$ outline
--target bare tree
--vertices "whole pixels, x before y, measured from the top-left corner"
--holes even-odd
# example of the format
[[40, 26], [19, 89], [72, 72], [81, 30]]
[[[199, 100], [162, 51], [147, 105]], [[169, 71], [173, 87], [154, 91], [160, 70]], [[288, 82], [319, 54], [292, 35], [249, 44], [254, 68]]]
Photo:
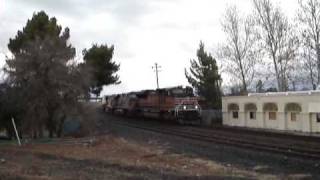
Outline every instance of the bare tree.
[[239, 10], [234, 6], [230, 6], [226, 11], [223, 19], [221, 23], [224, 32], [227, 40], [222, 46], [219, 54], [220, 58], [225, 60], [226, 68], [225, 66], [226, 71], [230, 74], [241, 83], [241, 91], [246, 92], [252, 81], [255, 75], [256, 71], [256, 65], [260, 60], [258, 49], [256, 48], [257, 44], [257, 39], [255, 34], [253, 18], [249, 16], [245, 18], [239, 17]]
[[307, 82], [311, 84], [312, 88], [313, 89], [315, 90], [317, 86], [317, 75], [318, 77], [317, 70], [317, 56], [316, 52], [312, 47], [310, 40], [310, 38], [303, 37], [302, 42], [303, 40], [303, 42], [300, 49], [301, 49], [300, 52], [301, 62], [303, 66], [304, 73], [306, 77]]
[[289, 23], [287, 17], [283, 14], [279, 8], [275, 6], [268, 0], [253, 0], [254, 7], [256, 15], [256, 21], [260, 28], [259, 34], [260, 34], [263, 44], [263, 48], [272, 60], [274, 67], [276, 77], [277, 81], [278, 91], [286, 91], [288, 88], [288, 71], [291, 61], [296, 57], [296, 51], [298, 47], [298, 41], [296, 37], [293, 32], [292, 27]]
[[301, 32], [303, 44], [303, 51], [302, 56], [306, 69], [309, 71], [310, 79], [314, 90], [316, 87], [315, 83], [319, 85], [320, 83], [320, 2], [317, 0], [299, 0], [299, 4], [300, 6], [297, 14], [297, 18], [299, 23], [299, 28], [301, 28]]

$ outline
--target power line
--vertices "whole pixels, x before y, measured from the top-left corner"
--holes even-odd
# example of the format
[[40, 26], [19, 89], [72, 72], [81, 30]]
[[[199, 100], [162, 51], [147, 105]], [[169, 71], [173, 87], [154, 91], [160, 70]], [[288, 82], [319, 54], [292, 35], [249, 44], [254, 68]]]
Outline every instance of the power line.
[[158, 72], [160, 72], [161, 66], [159, 66], [156, 62], [154, 66], [152, 66], [152, 69], [155, 69], [156, 75], [157, 90], [158, 88], [159, 90], [159, 83]]

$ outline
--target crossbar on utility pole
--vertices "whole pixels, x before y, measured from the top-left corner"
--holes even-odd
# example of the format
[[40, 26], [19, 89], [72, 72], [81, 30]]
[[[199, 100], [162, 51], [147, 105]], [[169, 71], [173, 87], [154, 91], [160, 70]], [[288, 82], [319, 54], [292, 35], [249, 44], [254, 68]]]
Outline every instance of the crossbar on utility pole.
[[156, 63], [154, 64], [156, 65], [151, 68], [154, 69], [155, 69], [156, 75], [157, 89], [159, 89], [159, 84], [158, 75], [159, 69], [162, 67], [160, 66]]

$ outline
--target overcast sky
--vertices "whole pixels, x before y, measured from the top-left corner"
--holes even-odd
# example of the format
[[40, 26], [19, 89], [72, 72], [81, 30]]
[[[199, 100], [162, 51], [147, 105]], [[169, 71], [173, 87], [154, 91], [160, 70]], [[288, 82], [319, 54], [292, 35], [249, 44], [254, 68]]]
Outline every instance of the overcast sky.
[[[33, 13], [43, 10], [51, 17], [56, 16], [59, 25], [70, 28], [71, 42], [76, 48], [79, 56], [84, 48], [89, 48], [92, 43], [104, 43], [115, 46], [114, 60], [122, 65], [119, 73], [122, 83], [115, 87], [107, 87], [102, 94], [125, 92], [135, 90], [156, 88], [155, 74], [151, 68], [156, 61], [162, 68], [159, 77], [159, 81], [160, 87], [168, 87], [188, 84], [184, 75], [184, 69], [190, 66], [189, 60], [196, 57], [196, 51], [199, 45], [201, 39], [204, 43], [208, 52], [214, 54], [214, 50], [224, 39], [224, 35], [221, 29], [221, 18], [227, 6], [236, 5], [244, 13], [249, 13], [253, 10], [251, 0], [130, 0], [0, 0], [0, 66], [4, 65], [4, 54], [8, 53], [7, 46], [9, 38], [14, 37], [18, 30], [21, 30], [26, 23], [27, 19], [31, 18]], [[274, 2], [279, 4], [288, 16], [293, 17], [297, 4], [297, 0], [286, 0], [280, 1], [274, 0]]]

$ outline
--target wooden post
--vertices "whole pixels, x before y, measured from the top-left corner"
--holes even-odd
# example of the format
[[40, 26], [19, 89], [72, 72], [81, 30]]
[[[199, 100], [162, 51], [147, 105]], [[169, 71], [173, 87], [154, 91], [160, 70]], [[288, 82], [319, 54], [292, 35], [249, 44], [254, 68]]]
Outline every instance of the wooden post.
[[12, 119], [12, 123], [15, 131], [16, 137], [18, 141], [18, 145], [21, 146], [20, 138], [19, 137], [16, 127], [15, 122], [13, 117]]

